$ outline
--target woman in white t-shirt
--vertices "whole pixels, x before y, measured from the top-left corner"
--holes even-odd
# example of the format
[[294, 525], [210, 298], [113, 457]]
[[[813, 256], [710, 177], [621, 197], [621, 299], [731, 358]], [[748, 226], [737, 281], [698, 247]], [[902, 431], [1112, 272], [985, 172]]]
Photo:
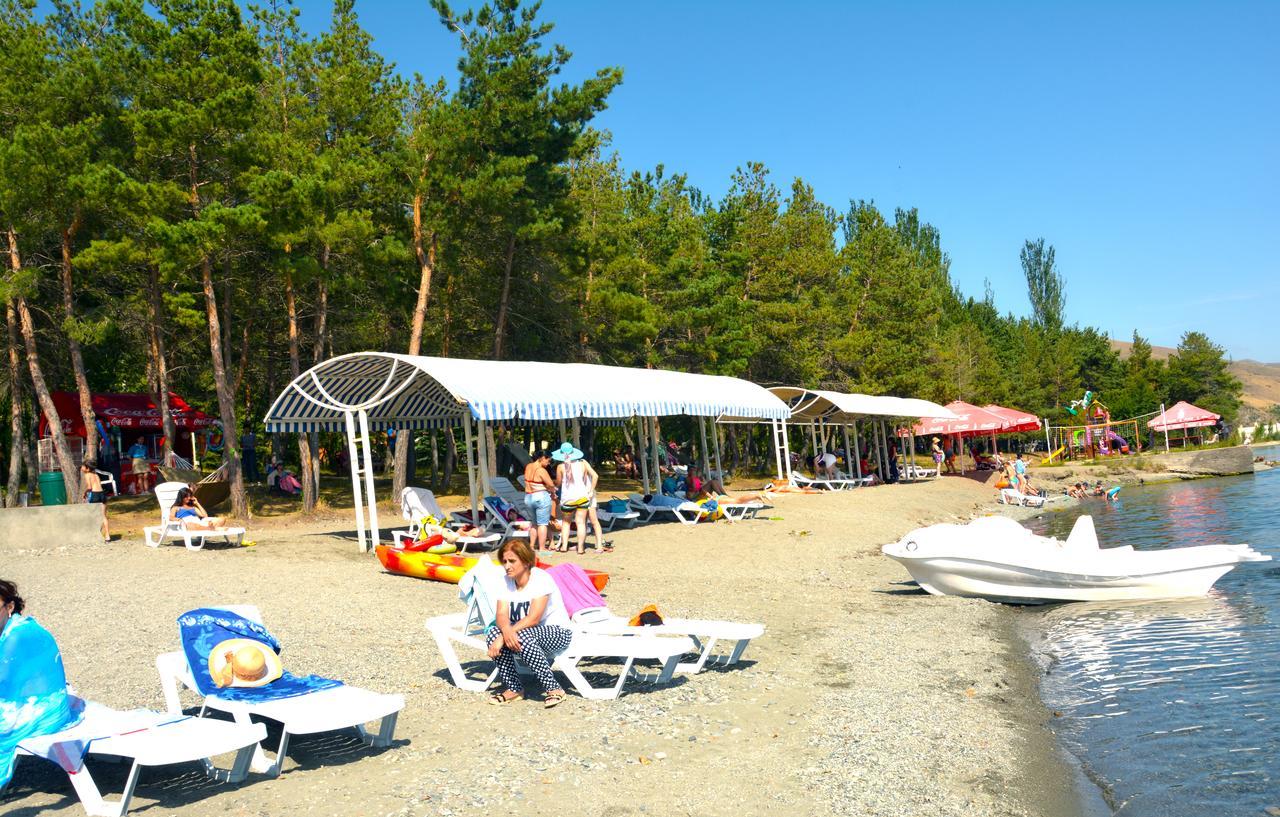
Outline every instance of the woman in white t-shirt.
[[496, 623], [486, 634], [489, 655], [497, 663], [501, 679], [506, 688], [503, 692], [494, 694], [488, 699], [491, 704], [505, 704], [524, 698], [523, 685], [516, 667], [517, 654], [534, 673], [544, 688], [544, 707], [551, 708], [563, 701], [565, 694], [555, 678], [551, 665], [555, 655], [568, 648], [572, 635], [562, 598], [551, 576], [536, 566], [536, 558], [530, 546], [523, 540], [507, 541], [499, 550], [498, 557], [506, 575], [505, 586], [496, 604]]

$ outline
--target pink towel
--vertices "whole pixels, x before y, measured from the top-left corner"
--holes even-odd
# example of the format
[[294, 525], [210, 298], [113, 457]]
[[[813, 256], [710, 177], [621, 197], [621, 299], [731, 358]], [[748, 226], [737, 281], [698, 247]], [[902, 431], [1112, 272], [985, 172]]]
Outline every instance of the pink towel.
[[606, 602], [596, 590], [590, 579], [582, 568], [573, 563], [562, 563], [546, 569], [560, 590], [567, 614], [571, 617], [583, 609], [607, 607]]

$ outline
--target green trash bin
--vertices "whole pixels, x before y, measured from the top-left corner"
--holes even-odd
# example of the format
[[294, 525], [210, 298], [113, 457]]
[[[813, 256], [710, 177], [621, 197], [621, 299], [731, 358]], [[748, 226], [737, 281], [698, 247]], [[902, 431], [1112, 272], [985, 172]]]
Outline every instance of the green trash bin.
[[65, 483], [61, 472], [41, 472], [38, 479], [39, 488], [42, 504], [47, 506], [54, 505], [67, 505], [67, 497]]

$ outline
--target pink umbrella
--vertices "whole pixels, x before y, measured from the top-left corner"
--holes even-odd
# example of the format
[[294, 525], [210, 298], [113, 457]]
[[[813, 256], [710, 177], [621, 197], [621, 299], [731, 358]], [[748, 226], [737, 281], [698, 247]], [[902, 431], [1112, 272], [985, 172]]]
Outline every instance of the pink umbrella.
[[1007, 408], [992, 404], [983, 407], [984, 410], [1002, 417], [1007, 422], [1007, 426], [998, 430], [1002, 433], [1012, 433], [1032, 431], [1038, 431], [1041, 427], [1040, 419], [1035, 415], [1020, 410]]
[[1212, 426], [1219, 421], [1220, 415], [1198, 407], [1185, 401], [1181, 401], [1148, 422], [1148, 427], [1157, 431], [1164, 431], [1186, 429]]
[[916, 435], [943, 435], [956, 434], [964, 436], [982, 435], [1003, 430], [1006, 423], [1006, 419], [988, 410], [960, 401], [954, 401], [945, 407], [956, 415], [956, 419], [924, 419], [914, 425]]

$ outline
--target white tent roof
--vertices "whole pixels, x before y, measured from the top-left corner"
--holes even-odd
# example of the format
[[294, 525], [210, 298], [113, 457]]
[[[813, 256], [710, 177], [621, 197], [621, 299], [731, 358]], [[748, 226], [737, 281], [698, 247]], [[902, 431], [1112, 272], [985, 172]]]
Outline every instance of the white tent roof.
[[768, 389], [791, 407], [793, 420], [802, 421], [824, 420], [839, 423], [874, 417], [891, 417], [945, 419], [955, 419], [955, 415], [947, 409], [935, 403], [919, 399], [844, 393], [826, 390], [811, 390], [798, 387], [779, 386]]
[[422, 428], [456, 424], [468, 416], [482, 421], [505, 420], [541, 421], [577, 418], [618, 418], [683, 414], [717, 417], [724, 414], [761, 419], [785, 419], [791, 417], [787, 405], [761, 386], [736, 378], [669, 371], [582, 364], [454, 359], [378, 352], [363, 352], [336, 357], [321, 363], [299, 376], [279, 395], [264, 419], [269, 432], [344, 430], [344, 411], [366, 409], [371, 428]]

